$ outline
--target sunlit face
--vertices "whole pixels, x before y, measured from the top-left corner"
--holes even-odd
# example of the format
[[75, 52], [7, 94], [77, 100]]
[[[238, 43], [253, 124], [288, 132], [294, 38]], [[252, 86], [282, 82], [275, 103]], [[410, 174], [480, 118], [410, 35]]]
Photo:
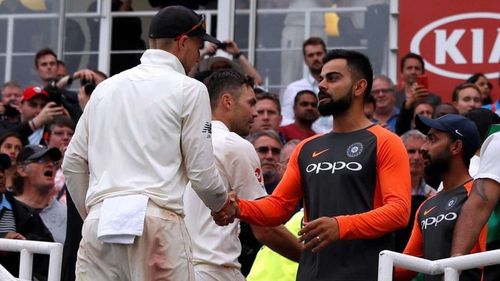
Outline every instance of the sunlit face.
[[241, 94], [238, 99], [232, 113], [231, 130], [241, 136], [247, 136], [250, 132], [251, 127], [254, 121], [254, 119], [257, 115], [255, 107], [256, 101], [254, 92], [252, 88], [246, 85], [241, 88]]
[[453, 104], [458, 111], [462, 115], [468, 112], [473, 109], [477, 108], [481, 108], [482, 104], [481, 94], [475, 89], [471, 87], [468, 87], [463, 89], [458, 92], [458, 97], [457, 101], [454, 101]]
[[423, 67], [418, 59], [412, 58], [407, 58], [404, 63], [402, 71], [402, 77], [406, 84], [410, 85], [416, 82], [418, 76], [422, 75], [423, 73]]

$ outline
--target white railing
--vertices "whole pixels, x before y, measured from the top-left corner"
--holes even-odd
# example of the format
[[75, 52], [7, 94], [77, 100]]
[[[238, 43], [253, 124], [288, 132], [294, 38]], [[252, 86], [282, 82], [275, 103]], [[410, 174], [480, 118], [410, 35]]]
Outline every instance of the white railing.
[[[58, 243], [34, 241], [7, 239], [0, 239], [0, 251], [21, 252], [20, 257], [19, 280], [32, 280], [32, 274], [33, 254], [46, 254], [50, 255], [48, 274], [48, 278], [47, 281], [60, 281], [63, 248], [62, 244]], [[1, 280], [14, 280], [10, 274], [0, 265], [0, 274]]]
[[500, 250], [496, 250], [467, 255], [448, 258], [432, 261], [391, 251], [385, 250], [379, 254], [379, 260], [378, 281], [391, 281], [393, 277], [393, 267], [395, 266], [430, 275], [444, 274], [444, 281], [458, 281], [459, 279], [460, 271], [470, 269], [496, 264], [500, 264]]

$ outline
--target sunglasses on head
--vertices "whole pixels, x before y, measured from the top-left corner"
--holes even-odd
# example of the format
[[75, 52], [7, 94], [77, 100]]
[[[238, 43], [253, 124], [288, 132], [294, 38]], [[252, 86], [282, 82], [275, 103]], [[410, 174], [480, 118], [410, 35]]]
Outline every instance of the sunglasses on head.
[[205, 26], [205, 16], [203, 13], [201, 16], [201, 20], [195, 25], [190, 29], [188, 31], [184, 32], [179, 35], [175, 37], [175, 41], [179, 40], [183, 35], [185, 35], [189, 36], [189, 33], [193, 32], [195, 30], [200, 27], [203, 27], [201, 28], [206, 29]]

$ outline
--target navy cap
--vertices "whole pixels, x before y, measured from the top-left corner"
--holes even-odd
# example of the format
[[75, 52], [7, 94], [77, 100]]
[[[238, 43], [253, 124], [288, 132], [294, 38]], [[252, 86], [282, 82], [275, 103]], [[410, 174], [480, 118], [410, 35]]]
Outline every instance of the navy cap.
[[418, 114], [415, 119], [415, 125], [418, 130], [426, 135], [431, 128], [441, 131], [447, 132], [464, 142], [464, 149], [470, 152], [474, 152], [481, 146], [481, 142], [478, 130], [473, 121], [463, 116], [455, 114], [447, 114], [435, 119], [431, 119]]
[[185, 34], [189, 36], [197, 36], [205, 40], [217, 44], [221, 43], [219, 40], [206, 33], [205, 17], [196, 13], [192, 10], [183, 6], [169, 6], [160, 10], [153, 18], [151, 22], [149, 33], [149, 38], [175, 38], [181, 35]]
[[62, 158], [62, 154], [59, 149], [55, 148], [49, 148], [43, 145], [25, 145], [21, 150], [18, 155], [16, 159], [17, 163], [22, 163], [28, 161], [41, 159], [47, 155], [54, 161], [58, 161]]
[[10, 158], [7, 154], [1, 153], [0, 156], [0, 170], [5, 170], [11, 167], [11, 162]]

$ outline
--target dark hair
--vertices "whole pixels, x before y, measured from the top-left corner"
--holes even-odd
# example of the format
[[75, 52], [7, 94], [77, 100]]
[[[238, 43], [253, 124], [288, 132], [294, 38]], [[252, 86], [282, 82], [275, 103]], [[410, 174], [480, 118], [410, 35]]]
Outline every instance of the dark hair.
[[364, 100], [364, 104], [373, 104], [374, 108], [376, 108], [376, 101], [373, 95], [369, 94], [369, 96], [368, 94]]
[[422, 68], [422, 73], [425, 73], [425, 63], [422, 57], [419, 55], [415, 53], [410, 52], [408, 53], [402, 57], [400, 63], [400, 72], [402, 72], [407, 59], [414, 59], [418, 60], [421, 64]]
[[58, 65], [66, 66], [64, 62], [61, 60], [57, 60], [57, 65], [60, 66]]
[[323, 39], [318, 37], [311, 37], [309, 38], [303, 42], [303, 48], [302, 46], [303, 54], [304, 56], [305, 54], [305, 50], [306, 46], [311, 45], [320, 45], [322, 46], [325, 53], [327, 52], [326, 47], [326, 45]]
[[0, 136], [0, 146], [5, 142], [7, 138], [12, 137], [14, 137], [20, 140], [22, 145], [26, 145], [25, 141], [21, 136], [21, 135], [16, 132], [6, 132]]
[[312, 96], [316, 98], [317, 100], [317, 96], [316, 95], [313, 91], [309, 90], [302, 90], [298, 92], [297, 93], [294, 99], [294, 107], [296, 106], [301, 96], [302, 96], [307, 94]]
[[[438, 118], [446, 114], [459, 114], [458, 110], [450, 103], [442, 103], [435, 107], [433, 115], [433, 119]], [[445, 108], [446, 107], [451, 111], [440, 115], [437, 114], [440, 113], [441, 109], [441, 108]]]
[[482, 77], [486, 78], [486, 76], [482, 73], [476, 73], [474, 74], [468, 78], [465, 82], [468, 83], [474, 83], [472, 84], [476, 83], [479, 78]]
[[474, 155], [476, 151], [470, 151], [470, 149], [466, 149], [467, 147], [466, 143], [465, 145], [465, 140], [461, 139], [458, 138], [455, 134], [448, 132], [446, 132], [446, 133], [451, 140], [453, 142], [457, 140], [459, 140], [463, 143], [462, 148], [462, 159], [464, 163], [465, 167], [469, 167], [470, 163], [470, 160]]
[[419, 99], [415, 101], [413, 105], [413, 109], [416, 109], [416, 107], [422, 104], [426, 104], [430, 105], [433, 109], [433, 113], [434, 112], [436, 107], [435, 106], [434, 104], [427, 99]]
[[267, 92], [263, 91], [263, 92], [256, 93], [256, 99], [257, 101], [264, 100], [271, 100], [276, 106], [279, 114], [281, 114], [281, 106], [279, 98], [277, 94]]
[[235, 70], [231, 69], [223, 69], [215, 72], [205, 79], [205, 83], [207, 87], [209, 93], [210, 99], [210, 103], [212, 110], [216, 108], [219, 99], [224, 93], [229, 92], [233, 97], [237, 99], [241, 94], [241, 88], [245, 85], [253, 89], [253, 79], [250, 77], [242, 74]]
[[452, 95], [452, 101], [454, 102], [458, 101], [459, 93], [461, 91], [467, 88], [471, 88], [475, 89], [481, 96], [481, 92], [480, 90], [475, 84], [471, 83], [464, 83], [457, 85], [454, 89]]
[[373, 80], [373, 73], [372, 66], [368, 57], [365, 55], [359, 52], [351, 50], [339, 49], [335, 49], [328, 52], [325, 57], [323, 61], [325, 64], [331, 60], [336, 59], [344, 59], [347, 61], [347, 65], [351, 73], [352, 77], [359, 80], [363, 79], [367, 81], [367, 86], [365, 90], [364, 97], [365, 99], [370, 94], [372, 86]]
[[487, 137], [488, 132], [491, 125], [500, 123], [500, 117], [492, 111], [484, 108], [475, 108], [464, 114], [464, 117], [468, 118], [474, 122], [478, 130], [482, 144]]
[[56, 116], [52, 121], [45, 126], [46, 129], [48, 134], [51, 135], [54, 126], [65, 127], [72, 129], [74, 132], [75, 128], [75, 124], [72, 119], [69, 118], [65, 116]]
[[51, 55], [55, 57], [57, 61], [57, 56], [55, 52], [52, 49], [48, 48], [43, 48], [36, 53], [34, 62], [35, 64], [35, 68], [38, 68], [38, 60], [42, 57], [47, 55]]

